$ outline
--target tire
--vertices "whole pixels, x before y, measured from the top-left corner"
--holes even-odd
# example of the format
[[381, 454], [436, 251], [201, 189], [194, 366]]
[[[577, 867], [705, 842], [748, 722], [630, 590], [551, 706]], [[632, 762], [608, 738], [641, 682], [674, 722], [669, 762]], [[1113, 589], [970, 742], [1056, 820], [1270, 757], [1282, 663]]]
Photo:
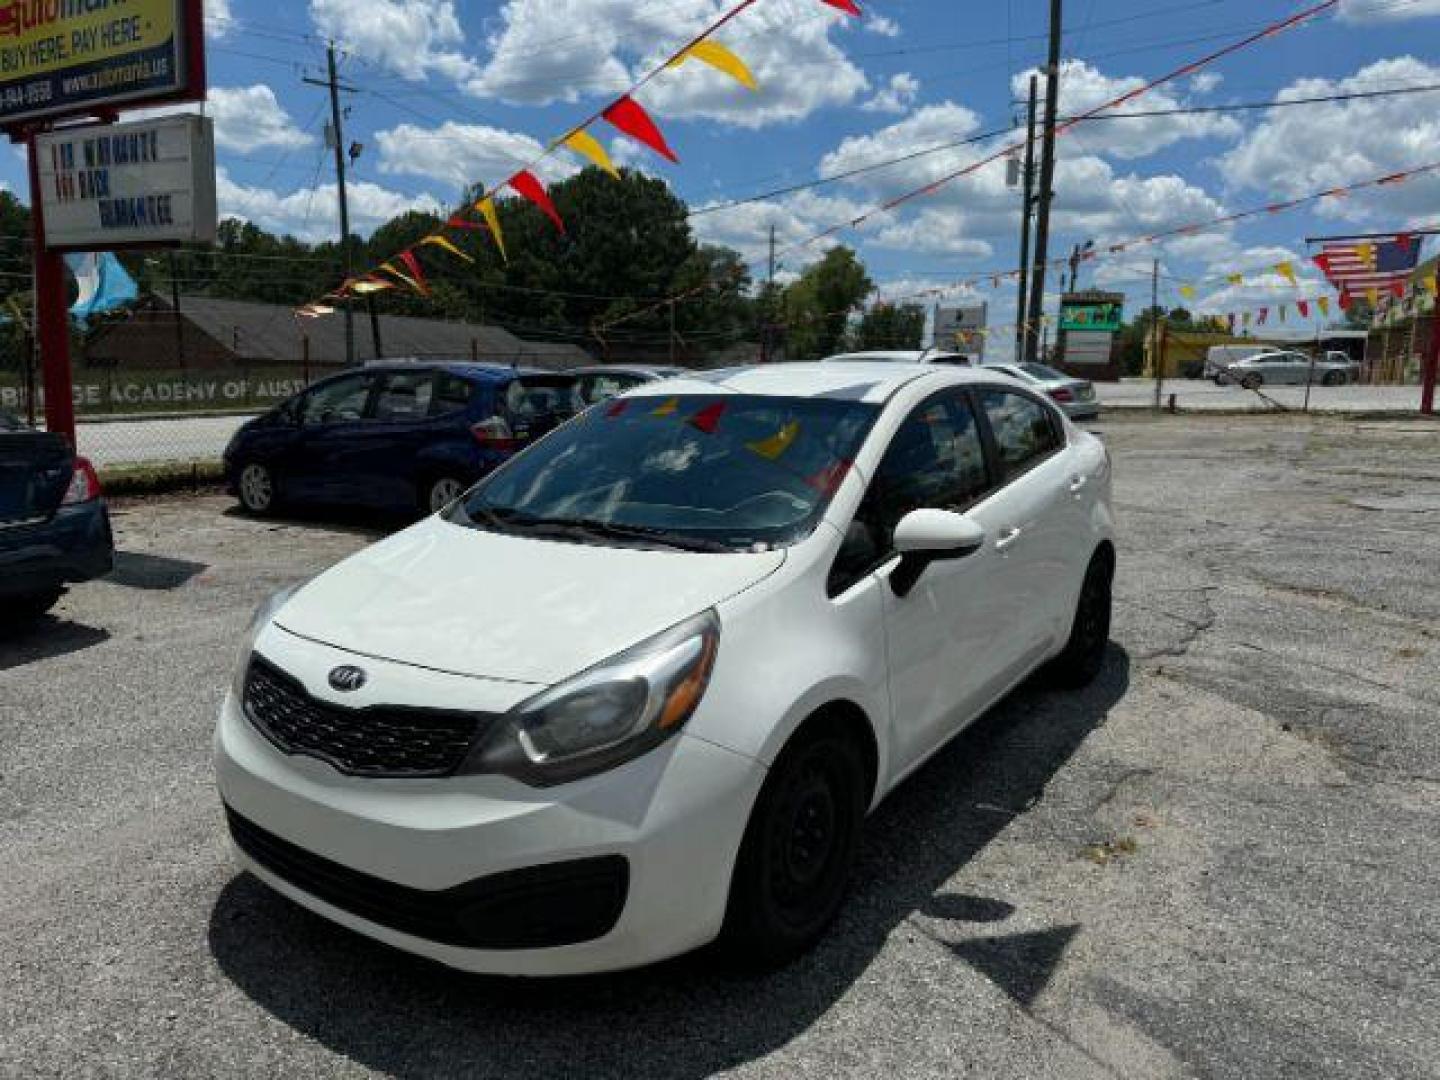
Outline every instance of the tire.
[[1328, 386], [1332, 386], [1343, 385], [1347, 379], [1343, 373], [1336, 371], [1325, 373], [1322, 380], [1323, 385]]
[[1103, 666], [1111, 625], [1113, 565], [1105, 553], [1098, 551], [1089, 564], [1081, 590], [1069, 637], [1063, 650], [1048, 666], [1047, 673], [1054, 685], [1071, 688], [1080, 688], [1093, 682]]
[[1241, 380], [1240, 384], [1243, 389], [1250, 390], [1256, 390], [1265, 383], [1263, 377], [1258, 374], [1253, 373], [1245, 375]]
[[242, 467], [237, 484], [237, 491], [240, 504], [249, 513], [259, 516], [263, 516], [273, 512], [278, 500], [278, 491], [274, 475], [268, 466], [252, 461]]
[[422, 488], [419, 508], [423, 513], [432, 514], [439, 512], [466, 491], [470, 485], [452, 476], [440, 476], [425, 483]]
[[725, 921], [718, 944], [723, 960], [748, 969], [768, 970], [781, 966], [809, 948], [820, 938], [842, 906], [857, 853], [869, 786], [862, 751], [846, 732], [810, 730], [801, 732], [784, 750], [772, 768], [750, 815], [732, 879]]
[[8, 598], [5, 602], [5, 614], [3, 622], [16, 625], [35, 621], [51, 610], [64, 593], [64, 589], [56, 588], [39, 593], [29, 594]]

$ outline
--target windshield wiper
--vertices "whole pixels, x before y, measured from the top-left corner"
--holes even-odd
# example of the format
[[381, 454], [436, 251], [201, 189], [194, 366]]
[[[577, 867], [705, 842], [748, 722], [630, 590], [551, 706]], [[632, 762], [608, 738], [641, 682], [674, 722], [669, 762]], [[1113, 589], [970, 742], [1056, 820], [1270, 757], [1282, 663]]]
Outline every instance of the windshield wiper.
[[733, 552], [734, 548], [724, 542], [671, 531], [663, 528], [621, 524], [590, 519], [537, 519], [533, 527], [525, 529], [527, 533], [546, 532], [581, 536], [598, 539], [637, 542], [684, 551], [707, 552]]

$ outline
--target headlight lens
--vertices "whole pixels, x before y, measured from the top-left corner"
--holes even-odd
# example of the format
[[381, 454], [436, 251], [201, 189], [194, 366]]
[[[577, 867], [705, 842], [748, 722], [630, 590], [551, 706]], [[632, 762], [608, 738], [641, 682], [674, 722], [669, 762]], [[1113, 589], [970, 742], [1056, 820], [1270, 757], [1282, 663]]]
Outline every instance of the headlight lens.
[[549, 786], [570, 781], [608, 769], [648, 751], [679, 731], [700, 703], [712, 672], [719, 641], [719, 619], [712, 610], [670, 629], [518, 705], [500, 718], [491, 733], [476, 747], [462, 772], [499, 772], [535, 786]]
[[299, 582], [274, 593], [256, 607], [242, 639], [232, 679], [232, 691], [237, 703], [243, 702], [245, 679], [254, 645], [260, 634], [279, 610], [306, 582]]

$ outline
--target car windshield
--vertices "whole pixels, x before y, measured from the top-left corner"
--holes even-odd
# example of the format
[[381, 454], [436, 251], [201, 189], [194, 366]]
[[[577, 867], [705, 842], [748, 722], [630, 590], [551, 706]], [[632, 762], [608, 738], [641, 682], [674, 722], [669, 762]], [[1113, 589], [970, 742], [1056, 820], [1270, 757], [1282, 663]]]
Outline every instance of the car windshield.
[[1033, 377], [1046, 381], [1059, 381], [1069, 378], [1058, 370], [1039, 363], [1027, 362], [1019, 365], [1021, 369]]
[[495, 531], [603, 544], [705, 551], [758, 551], [793, 544], [813, 531], [879, 412], [878, 406], [843, 400], [739, 395], [654, 395], [619, 399], [595, 407], [520, 454], [481, 483], [450, 511], [450, 521]]

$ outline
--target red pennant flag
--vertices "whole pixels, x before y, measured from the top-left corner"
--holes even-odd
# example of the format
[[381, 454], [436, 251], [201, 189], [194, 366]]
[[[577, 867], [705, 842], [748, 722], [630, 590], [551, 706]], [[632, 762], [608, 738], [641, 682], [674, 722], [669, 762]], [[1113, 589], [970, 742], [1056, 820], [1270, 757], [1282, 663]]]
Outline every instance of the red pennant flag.
[[1407, 253], [1409, 252], [1413, 239], [1411, 233], [1400, 233], [1395, 237], [1396, 243], [1401, 251]]
[[409, 270], [418, 291], [423, 295], [429, 296], [430, 292], [421, 264], [412, 251], [407, 250], [400, 253], [398, 257]]
[[1261, 325], [1265, 324], [1267, 320], [1269, 310], [1268, 307], [1262, 307], [1259, 309], [1257, 322]]
[[1322, 273], [1328, 277], [1330, 274], [1329, 257], [1323, 253], [1312, 256], [1312, 260]]
[[1391, 282], [1390, 290], [1395, 297], [1399, 299], [1404, 299], [1406, 292], [1406, 282], [1399, 280]]
[[542, 210], [554, 223], [561, 233], [565, 232], [564, 224], [541, 181], [530, 172], [522, 170], [509, 179], [508, 184], [512, 189]]
[[467, 219], [460, 213], [456, 213], [449, 218], [445, 224], [445, 228], [459, 230], [480, 230], [484, 228], [482, 224]]
[[1348, 290], [1343, 290], [1339, 293], [1338, 300], [1338, 306], [1343, 311], [1348, 311], [1353, 303], [1352, 297]]
[[725, 402], [717, 402], [705, 407], [689, 419], [688, 423], [692, 426], [706, 434], [713, 434], [726, 407]]
[[626, 94], [602, 112], [604, 118], [623, 133], [646, 145], [674, 163], [678, 163], [678, 159], [649, 115], [635, 100]]
[[1376, 184], [1382, 186], [1402, 183], [1411, 175], [1407, 172], [1398, 172], [1383, 177], [1376, 181]]
[[1297, 308], [1301, 317], [1308, 318], [1310, 313], [1310, 304], [1308, 300], [1302, 300], [1297, 300]]
[[862, 17], [862, 11], [853, 0], [822, 0], [822, 2], [855, 17]]

